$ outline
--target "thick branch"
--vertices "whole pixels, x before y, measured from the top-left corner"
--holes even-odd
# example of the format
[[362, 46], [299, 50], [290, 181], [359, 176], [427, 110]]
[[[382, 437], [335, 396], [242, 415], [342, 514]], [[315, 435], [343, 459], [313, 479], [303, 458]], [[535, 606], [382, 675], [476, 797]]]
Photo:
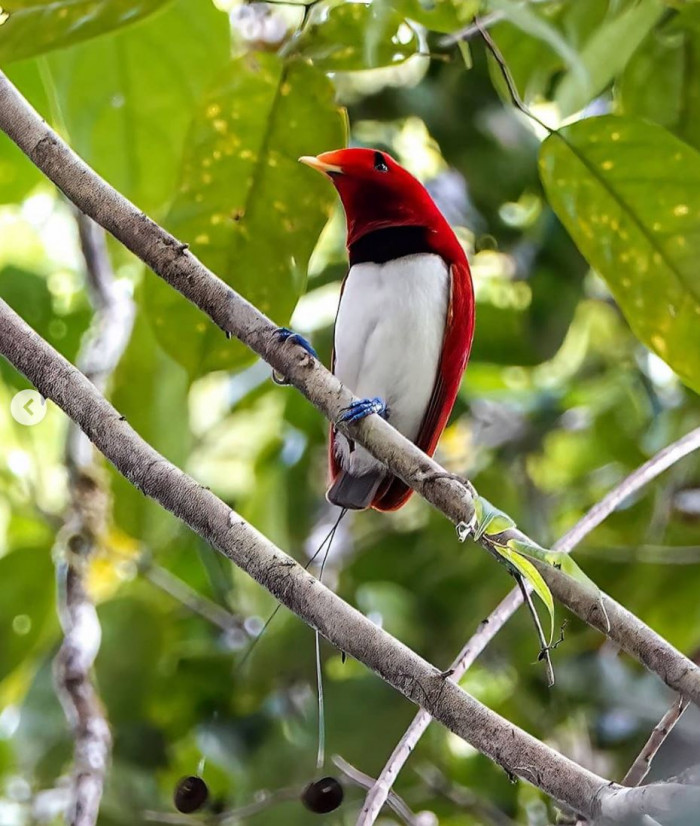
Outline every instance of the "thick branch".
[[510, 772], [538, 785], [550, 796], [589, 818], [597, 814], [599, 802], [615, 786], [562, 756], [477, 702], [439, 671], [334, 594], [217, 498], [158, 454], [128, 424], [85, 377], [28, 327], [4, 302], [0, 301], [0, 352], [37, 387], [42, 394], [60, 406], [81, 428], [96, 446], [141, 492], [155, 499], [255, 579], [284, 604], [338, 648], [361, 661], [401, 693]]

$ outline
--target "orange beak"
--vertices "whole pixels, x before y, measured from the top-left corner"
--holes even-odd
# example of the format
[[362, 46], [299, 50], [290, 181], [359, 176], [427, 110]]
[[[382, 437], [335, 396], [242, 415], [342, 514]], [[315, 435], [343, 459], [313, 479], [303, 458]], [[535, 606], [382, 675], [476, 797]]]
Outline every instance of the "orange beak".
[[[343, 171], [341, 167], [336, 164], [323, 160], [323, 155], [319, 156], [303, 156], [298, 159], [300, 162], [322, 173], [327, 175], [331, 173], [341, 174]], [[325, 153], [329, 155], [333, 153]]]

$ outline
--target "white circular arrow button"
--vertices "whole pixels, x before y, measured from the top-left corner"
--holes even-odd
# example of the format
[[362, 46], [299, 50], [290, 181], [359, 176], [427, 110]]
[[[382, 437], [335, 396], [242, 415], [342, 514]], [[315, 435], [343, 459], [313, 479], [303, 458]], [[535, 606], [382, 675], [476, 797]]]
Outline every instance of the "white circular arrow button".
[[28, 426], [32, 426], [40, 423], [45, 417], [47, 410], [46, 400], [37, 391], [28, 389], [19, 392], [14, 396], [11, 402], [11, 413], [13, 417], [18, 423]]

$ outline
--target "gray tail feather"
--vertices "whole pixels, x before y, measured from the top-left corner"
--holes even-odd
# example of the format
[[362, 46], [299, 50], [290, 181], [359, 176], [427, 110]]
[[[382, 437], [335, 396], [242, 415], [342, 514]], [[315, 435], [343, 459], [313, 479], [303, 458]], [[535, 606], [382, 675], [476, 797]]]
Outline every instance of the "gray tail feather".
[[385, 477], [385, 472], [381, 470], [359, 476], [355, 476], [342, 469], [336, 479], [327, 492], [326, 497], [330, 503], [347, 509], [358, 510], [366, 509], [371, 503], [378, 489]]

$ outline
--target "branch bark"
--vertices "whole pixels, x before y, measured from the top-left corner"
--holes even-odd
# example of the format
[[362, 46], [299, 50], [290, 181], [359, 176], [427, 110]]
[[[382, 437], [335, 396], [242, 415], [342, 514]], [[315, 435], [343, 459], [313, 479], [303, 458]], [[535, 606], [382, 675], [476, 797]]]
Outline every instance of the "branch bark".
[[[91, 672], [101, 642], [101, 630], [96, 610], [85, 583], [92, 555], [106, 526], [108, 498], [91, 443], [72, 421], [66, 439], [66, 464], [69, 476], [70, 502], [65, 521], [56, 541], [57, 610], [64, 633], [64, 640], [54, 660], [54, 678], [57, 694], [74, 733], [74, 762], [70, 795], [66, 818], [72, 826], [92, 826], [96, 823], [111, 751], [111, 735], [98, 693], [92, 681]], [[80, 213], [77, 217], [80, 240], [86, 267], [87, 283], [95, 311], [92, 326], [81, 349], [79, 361], [88, 379], [102, 391], [119, 360], [131, 334], [134, 311], [131, 299], [114, 279], [106, 248], [104, 230]]]

